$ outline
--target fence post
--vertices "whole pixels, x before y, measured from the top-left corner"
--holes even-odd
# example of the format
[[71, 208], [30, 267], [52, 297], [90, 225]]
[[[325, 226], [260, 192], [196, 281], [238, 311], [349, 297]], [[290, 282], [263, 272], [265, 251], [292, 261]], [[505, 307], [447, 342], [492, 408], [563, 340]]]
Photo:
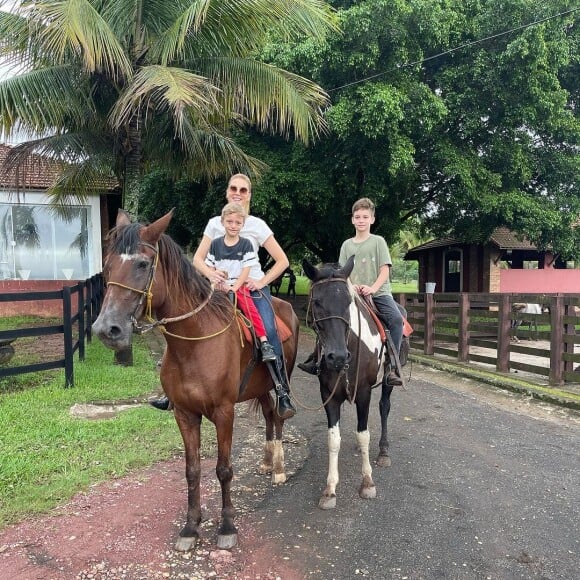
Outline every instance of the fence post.
[[458, 346], [458, 361], [463, 362], [469, 362], [469, 315], [470, 303], [469, 294], [465, 293], [460, 293], [459, 298], [459, 313]]
[[78, 286], [78, 314], [77, 312], [78, 322], [79, 360], [84, 362], [85, 358], [85, 305], [84, 293], [85, 291], [85, 281], [79, 281]]
[[510, 296], [507, 294], [502, 294], [499, 298], [499, 305], [498, 341], [498, 346], [496, 370], [500, 372], [509, 372], [510, 358], [510, 347], [511, 311]]
[[[573, 323], [564, 324], [564, 339], [566, 336], [569, 340], [564, 341], [563, 349], [565, 354], [574, 355], [575, 353], [575, 342], [574, 338], [576, 334], [576, 325]], [[565, 305], [564, 315], [568, 317], [571, 316], [578, 316], [576, 313], [576, 306], [571, 304]], [[574, 372], [574, 360], [566, 360], [563, 364], [564, 366], [563, 371], [566, 373], [570, 373]], [[564, 378], [563, 382], [565, 382]]]
[[70, 287], [66, 286], [63, 289], [63, 325], [64, 347], [65, 389], [74, 386], [74, 370], [73, 351], [71, 305], [71, 292]]
[[424, 293], [424, 354], [429, 355], [434, 355], [434, 293]]
[[549, 381], [550, 385], [558, 385], [563, 383], [563, 360], [562, 362], [564, 348], [563, 333], [563, 319], [564, 297], [559, 294], [551, 298], [550, 305], [551, 333], [550, 340], [550, 364]]

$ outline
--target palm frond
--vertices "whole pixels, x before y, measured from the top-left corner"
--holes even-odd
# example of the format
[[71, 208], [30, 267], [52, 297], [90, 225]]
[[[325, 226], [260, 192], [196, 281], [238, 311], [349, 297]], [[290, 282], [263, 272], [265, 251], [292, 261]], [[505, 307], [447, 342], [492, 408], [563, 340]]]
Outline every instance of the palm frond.
[[86, 88], [77, 68], [69, 65], [59, 65], [31, 71], [0, 81], [0, 128], [9, 136], [18, 121], [18, 126], [38, 135], [49, 131], [53, 131], [65, 123], [85, 119], [91, 115], [91, 103], [86, 97]]
[[140, 110], [145, 111], [147, 116], [166, 112], [172, 117], [178, 136], [184, 131], [184, 125], [187, 121], [185, 117], [193, 111], [196, 115], [198, 121], [207, 127], [207, 116], [218, 111], [217, 88], [212, 85], [204, 78], [181, 69], [154, 65], [141, 68], [132, 81], [118, 100], [110, 115], [111, 124], [115, 127], [121, 127], [129, 123], [130, 119]]
[[78, 55], [87, 71], [102, 71], [114, 78], [120, 77], [130, 77], [132, 73], [131, 63], [124, 49], [102, 16], [89, 0], [68, 0], [61, 2], [35, 3], [31, 9], [29, 18], [42, 25], [38, 40], [46, 52], [52, 55], [56, 62], [63, 62], [69, 50]]
[[223, 108], [239, 118], [263, 131], [277, 132], [285, 136], [292, 134], [306, 144], [311, 138], [326, 130], [322, 112], [329, 102], [328, 96], [323, 89], [314, 82], [289, 72], [255, 60], [233, 58], [206, 59], [199, 63], [200, 70], [222, 90]]
[[197, 58], [215, 56], [233, 56], [244, 57], [257, 52], [262, 47], [267, 36], [273, 29], [280, 30], [282, 21], [284, 34], [287, 39], [308, 36], [321, 41], [329, 32], [338, 32], [338, 22], [333, 11], [327, 3], [319, 0], [270, 0], [212, 1], [206, 0], [202, 2], [185, 2], [183, 10], [164, 34], [160, 34], [156, 45], [152, 46], [152, 53], [163, 62], [187, 62], [194, 64]]

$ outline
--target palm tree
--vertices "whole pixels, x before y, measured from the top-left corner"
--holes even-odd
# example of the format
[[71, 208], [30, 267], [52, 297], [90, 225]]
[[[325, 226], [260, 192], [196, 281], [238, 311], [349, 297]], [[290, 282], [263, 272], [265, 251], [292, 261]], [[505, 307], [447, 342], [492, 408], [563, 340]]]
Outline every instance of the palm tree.
[[26, 0], [15, 4], [13, 0], [0, 0], [0, 7], [11, 11], [0, 13], [0, 59], [13, 68], [14, 76], [0, 81], [0, 132], [25, 134], [28, 140], [15, 149], [11, 165], [23, 163], [34, 151], [61, 161], [63, 171], [48, 191], [56, 203], [64, 204], [102, 190], [115, 178], [123, 191], [123, 207], [134, 215], [138, 215], [139, 179], [147, 166], [156, 163], [191, 176], [213, 177], [231, 170], [259, 171], [264, 165], [241, 150], [227, 132], [234, 126], [254, 126], [265, 132], [274, 132], [307, 142], [324, 129], [322, 114], [328, 95], [313, 82], [259, 61], [256, 56], [273, 31], [282, 29], [290, 37], [305, 35], [321, 40], [336, 24], [330, 7], [321, 0]]

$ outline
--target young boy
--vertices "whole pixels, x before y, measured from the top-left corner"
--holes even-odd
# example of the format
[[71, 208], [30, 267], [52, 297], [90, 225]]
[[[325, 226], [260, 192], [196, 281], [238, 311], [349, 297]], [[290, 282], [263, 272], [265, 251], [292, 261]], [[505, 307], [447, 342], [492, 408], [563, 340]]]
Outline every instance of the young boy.
[[238, 305], [246, 316], [251, 320], [260, 343], [263, 362], [276, 361], [276, 355], [272, 346], [268, 341], [266, 333], [262, 319], [245, 283], [248, 278], [251, 267], [258, 262], [258, 257], [250, 241], [246, 238], [240, 237], [240, 232], [244, 224], [247, 214], [242, 205], [237, 203], [229, 203], [222, 209], [221, 220], [225, 230], [225, 235], [212, 240], [205, 262], [209, 267], [225, 272], [228, 279], [217, 288], [224, 291], [236, 293]]
[[[355, 228], [355, 235], [343, 243], [340, 252], [339, 262], [342, 267], [351, 256], [355, 255], [355, 262], [350, 278], [358, 293], [364, 296], [372, 295], [374, 303], [389, 331], [397, 354], [400, 350], [403, 334], [403, 317], [396, 302], [392, 296], [389, 278], [392, 264], [390, 253], [386, 241], [380, 236], [371, 234], [370, 230], [375, 221], [375, 205], [369, 198], [361, 198], [353, 204], [351, 221]], [[403, 380], [392, 370], [387, 377], [387, 384], [401, 386]], [[298, 365], [303, 370], [314, 374], [318, 371], [316, 362], [309, 364], [309, 358], [306, 362]]]

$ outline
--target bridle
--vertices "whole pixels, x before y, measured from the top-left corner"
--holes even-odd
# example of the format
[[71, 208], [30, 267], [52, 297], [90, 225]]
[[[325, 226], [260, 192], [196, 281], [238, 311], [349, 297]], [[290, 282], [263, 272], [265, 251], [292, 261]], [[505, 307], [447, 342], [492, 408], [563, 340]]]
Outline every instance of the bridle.
[[[187, 340], [201, 340], [214, 337], [226, 331], [232, 323], [235, 318], [235, 307], [234, 310], [234, 317], [225, 328], [211, 335], [200, 337], [185, 337], [173, 334], [166, 330], [165, 325], [169, 323], [181, 321], [191, 317], [199, 313], [209, 302], [214, 290], [213, 285], [208, 295], [194, 310], [179, 316], [156, 320], [152, 315], [152, 301], [153, 297], [152, 288], [154, 281], [155, 274], [159, 261], [159, 251], [158, 244], [154, 245], [141, 241], [139, 245], [151, 249], [154, 253], [154, 258], [149, 270], [147, 280], [143, 289], [136, 288], [114, 281], [107, 281], [106, 286], [112, 285], [120, 287], [136, 293], [140, 295], [140, 299], [134, 310], [129, 316], [134, 332], [141, 334], [147, 332], [156, 327], [160, 329], [163, 333], [177, 338], [181, 338]], [[136, 316], [146, 299], [146, 305], [143, 313], [149, 324], [140, 324]]]
[[335, 282], [341, 282], [348, 286], [347, 280], [340, 278], [327, 278], [312, 283], [310, 288], [309, 301], [307, 307], [306, 322], [308, 323], [310, 317], [311, 320], [311, 325], [314, 329], [318, 337], [319, 335], [319, 322], [334, 319], [340, 320], [345, 323], [347, 330], [347, 340], [351, 329], [350, 321], [342, 316], [336, 315], [330, 315], [317, 318], [312, 307], [313, 293], [313, 289], [317, 286], [324, 284]]
[[[346, 344], [348, 345], [349, 338], [352, 330], [350, 321], [344, 317], [339, 315], [330, 315], [317, 318], [312, 307], [312, 303], [313, 295], [312, 290], [317, 286], [324, 284], [335, 282], [342, 282], [348, 287], [348, 281], [343, 278], [326, 278], [312, 283], [310, 289], [309, 300], [307, 308], [306, 319], [308, 325], [309, 315], [311, 316], [311, 325], [314, 330], [322, 347], [325, 344], [321, 337], [319, 323], [323, 321], [335, 319], [344, 322], [347, 328], [346, 337]], [[355, 399], [358, 388], [360, 365], [360, 357], [361, 337], [359, 332], [357, 341], [355, 387], [352, 394], [349, 393], [349, 386], [348, 371], [350, 366], [347, 362], [338, 374], [336, 382], [329, 396], [323, 404], [324, 407], [332, 398], [342, 377], [345, 377], [347, 393], [351, 395], [348, 399], [352, 402]], [[360, 305], [355, 298], [355, 303], [357, 307], [359, 327], [361, 327], [361, 314]]]

